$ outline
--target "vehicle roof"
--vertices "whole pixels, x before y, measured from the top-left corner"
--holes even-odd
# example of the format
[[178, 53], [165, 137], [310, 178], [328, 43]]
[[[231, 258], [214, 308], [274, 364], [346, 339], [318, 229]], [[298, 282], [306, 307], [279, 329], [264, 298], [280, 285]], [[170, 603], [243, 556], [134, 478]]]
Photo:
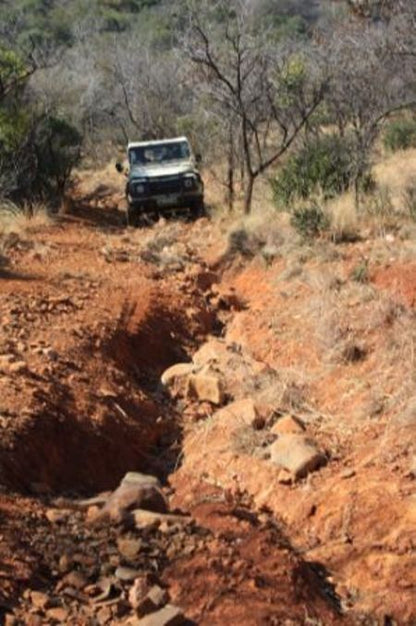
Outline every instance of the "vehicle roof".
[[181, 141], [181, 142], [185, 141], [188, 142], [188, 139], [184, 136], [179, 137], [166, 139], [155, 140], [140, 142], [129, 142], [127, 146], [128, 150], [132, 148], [138, 147], [157, 146], [155, 145], [174, 143]]

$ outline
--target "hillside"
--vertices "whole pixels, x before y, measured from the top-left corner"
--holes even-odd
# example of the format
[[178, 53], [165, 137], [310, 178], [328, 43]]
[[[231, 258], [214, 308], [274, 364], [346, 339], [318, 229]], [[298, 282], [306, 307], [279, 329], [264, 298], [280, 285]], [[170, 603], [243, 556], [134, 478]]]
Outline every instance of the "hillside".
[[[30, 222], [12, 220], [2, 242], [10, 264], [3, 266], [1, 282], [1, 515], [3, 584], [0, 597], [5, 623], [137, 623], [135, 597], [146, 581], [167, 588], [172, 604], [180, 606], [192, 623], [212, 625], [227, 622], [243, 624], [289, 623], [386, 623], [411, 624], [416, 618], [414, 598], [414, 397], [413, 393], [414, 279], [414, 235], [384, 230], [369, 217], [356, 243], [335, 243], [325, 238], [303, 243], [282, 216], [272, 228], [260, 212], [242, 224], [226, 217], [189, 223], [165, 219], [148, 228], [125, 231], [119, 179], [103, 187], [97, 174], [84, 173], [69, 213], [54, 219], [39, 216]], [[152, 523], [136, 517], [136, 529], [121, 499], [100, 510], [127, 471], [158, 475], [170, 512], [179, 517]], [[298, 476], [275, 461], [274, 443], [306, 436], [322, 461]], [[176, 374], [162, 393], [159, 378], [169, 366], [186, 362], [186, 372]], [[380, 177], [390, 182], [403, 167], [397, 157], [381, 166]], [[191, 369], [201, 380], [195, 393], [186, 392], [183, 384]], [[142, 501], [139, 488], [131, 502], [136, 509]], [[403, 160], [409, 163], [415, 154], [408, 151]], [[357, 272], [365, 259], [366, 275]]]

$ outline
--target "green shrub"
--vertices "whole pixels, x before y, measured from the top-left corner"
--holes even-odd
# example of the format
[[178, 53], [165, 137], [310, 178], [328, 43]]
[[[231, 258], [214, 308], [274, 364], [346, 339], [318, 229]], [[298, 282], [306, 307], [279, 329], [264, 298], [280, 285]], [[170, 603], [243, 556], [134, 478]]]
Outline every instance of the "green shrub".
[[74, 166], [79, 162], [82, 138], [79, 132], [68, 122], [58, 117], [44, 115], [37, 120], [28, 117], [23, 107], [12, 113], [0, 108], [0, 197], [10, 199], [19, 204], [45, 198], [57, 199], [62, 197]]
[[291, 219], [291, 223], [295, 230], [304, 237], [309, 238], [314, 237], [318, 235], [329, 227], [329, 220], [320, 207], [314, 205], [294, 209]]
[[326, 198], [333, 197], [347, 190], [352, 180], [353, 174], [351, 162], [351, 147], [348, 140], [337, 135], [333, 134], [320, 137], [308, 143], [296, 154], [292, 156], [280, 171], [276, 179], [272, 182], [275, 200], [278, 205], [285, 206], [298, 197], [307, 199], [314, 191], [321, 190]]
[[400, 119], [390, 123], [387, 127], [385, 131], [383, 140], [385, 148], [391, 151], [396, 151], [406, 149], [412, 147], [416, 147], [416, 121], [411, 119]]
[[65, 120], [59, 117], [47, 116], [39, 123], [34, 134], [34, 151], [36, 155], [37, 170], [36, 175], [36, 184], [43, 190], [49, 190], [52, 195], [62, 195], [74, 167], [79, 162], [82, 138], [78, 130]]

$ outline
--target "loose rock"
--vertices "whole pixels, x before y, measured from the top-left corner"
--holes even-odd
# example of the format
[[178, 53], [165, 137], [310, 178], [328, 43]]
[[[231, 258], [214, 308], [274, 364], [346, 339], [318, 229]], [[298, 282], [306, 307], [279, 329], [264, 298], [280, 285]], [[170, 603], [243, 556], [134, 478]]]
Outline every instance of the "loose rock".
[[128, 600], [132, 608], [136, 610], [149, 590], [149, 584], [146, 576], [140, 576], [135, 579], [134, 583], [130, 589], [128, 596]]
[[117, 545], [120, 555], [129, 561], [130, 561], [136, 558], [140, 552], [142, 545], [142, 539], [138, 538], [134, 538], [120, 537], [117, 541]]
[[189, 376], [187, 390], [187, 396], [193, 399], [196, 399], [201, 402], [207, 401], [215, 405], [221, 405], [224, 401], [225, 396], [222, 382], [218, 375], [207, 370], [203, 372]]
[[258, 419], [258, 412], [254, 402], [252, 399], [244, 399], [232, 403], [221, 409], [215, 413], [215, 420], [218, 421], [234, 424], [236, 426], [240, 426], [245, 425], [250, 426], [254, 426]]
[[68, 622], [69, 615], [69, 611], [66, 609], [62, 607], [55, 607], [57, 608], [52, 608], [47, 611], [47, 617], [52, 620], [56, 621], [60, 623], [67, 624]]
[[170, 367], [161, 375], [161, 382], [164, 387], [168, 388], [172, 396], [185, 395], [188, 383], [189, 376], [193, 374], [195, 370], [195, 365], [192, 363], [179, 363]]
[[42, 609], [46, 608], [49, 603], [50, 599], [48, 595], [44, 593], [35, 591], [30, 592], [30, 598], [32, 603], [36, 608], [41, 609]]
[[52, 523], [58, 523], [63, 522], [71, 515], [71, 511], [67, 510], [66, 510], [49, 509], [46, 513], [45, 515], [48, 520]]
[[156, 486], [130, 483], [121, 484], [117, 489], [109, 498], [107, 502], [96, 518], [96, 521], [107, 517], [112, 521], [116, 523], [122, 522], [126, 513], [130, 510], [139, 508], [160, 513], [165, 513], [168, 509], [167, 503], [163, 494]]
[[162, 514], [141, 509], [137, 509], [131, 512], [136, 528], [141, 529], [154, 525], [158, 526], [164, 522], [172, 524], [187, 524], [191, 521], [190, 517], [176, 515]]
[[290, 415], [286, 415], [281, 418], [275, 423], [271, 429], [272, 433], [277, 435], [294, 434], [301, 434], [305, 432], [305, 428], [302, 422], [298, 419]]
[[135, 608], [137, 613], [139, 617], [143, 617], [152, 613], [163, 607], [168, 603], [169, 597], [167, 591], [156, 585], [150, 589], [150, 590], [143, 599], [139, 602]]
[[120, 485], [130, 484], [139, 485], [148, 485], [157, 487], [161, 487], [160, 481], [157, 477], [150, 475], [143, 474], [138, 472], [128, 472], [121, 481]]
[[115, 573], [116, 578], [124, 582], [128, 582], [133, 581], [139, 576], [140, 572], [132, 568], [121, 566], [116, 568]]
[[137, 626], [182, 626], [186, 620], [181, 610], [173, 605], [166, 605], [164, 608], [141, 619], [136, 622]]
[[320, 452], [312, 440], [303, 435], [291, 434], [283, 435], [270, 446], [271, 461], [276, 464], [291, 472], [295, 479], [303, 478], [309, 473], [317, 469], [326, 463], [326, 458], [324, 454]]

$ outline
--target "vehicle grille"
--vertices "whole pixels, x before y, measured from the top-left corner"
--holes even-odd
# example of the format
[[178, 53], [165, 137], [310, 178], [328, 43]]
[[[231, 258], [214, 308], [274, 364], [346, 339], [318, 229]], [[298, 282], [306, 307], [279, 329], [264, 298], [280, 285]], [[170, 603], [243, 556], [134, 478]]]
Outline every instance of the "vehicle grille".
[[180, 193], [182, 190], [182, 179], [175, 176], [152, 178], [148, 183], [148, 190], [151, 195], [163, 194]]

